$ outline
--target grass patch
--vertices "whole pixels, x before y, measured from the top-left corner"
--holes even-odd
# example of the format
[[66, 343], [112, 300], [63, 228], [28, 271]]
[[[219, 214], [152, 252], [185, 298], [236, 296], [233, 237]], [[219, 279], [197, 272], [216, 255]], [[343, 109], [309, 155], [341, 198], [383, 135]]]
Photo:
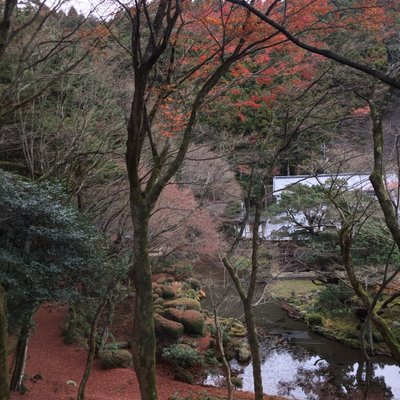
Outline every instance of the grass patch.
[[273, 296], [281, 298], [289, 298], [295, 296], [309, 294], [313, 293], [323, 288], [314, 284], [311, 280], [305, 279], [291, 279], [289, 280], [279, 280], [272, 283], [270, 287], [270, 291]]
[[359, 322], [353, 315], [349, 315], [344, 317], [323, 318], [323, 325], [326, 331], [332, 334], [339, 339], [358, 339], [359, 334], [358, 326]]

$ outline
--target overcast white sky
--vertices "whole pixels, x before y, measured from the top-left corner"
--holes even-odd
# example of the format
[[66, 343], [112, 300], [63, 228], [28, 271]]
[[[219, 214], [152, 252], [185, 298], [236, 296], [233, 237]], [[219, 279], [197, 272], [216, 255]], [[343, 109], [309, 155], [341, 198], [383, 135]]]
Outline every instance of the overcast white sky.
[[[72, 5], [79, 13], [86, 14], [95, 8], [97, 13], [103, 15], [109, 15], [116, 6], [112, 1], [108, 0], [68, 0], [60, 7], [67, 12]], [[60, 0], [46, 0], [46, 3], [50, 6], [59, 3]]]

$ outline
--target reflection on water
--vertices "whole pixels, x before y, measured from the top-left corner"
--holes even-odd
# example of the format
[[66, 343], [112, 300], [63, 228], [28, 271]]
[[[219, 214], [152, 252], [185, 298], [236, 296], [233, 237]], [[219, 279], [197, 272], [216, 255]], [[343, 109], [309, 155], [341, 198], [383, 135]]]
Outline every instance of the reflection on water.
[[[369, 391], [368, 400], [380, 400], [389, 399], [400, 400], [400, 369], [390, 358], [384, 357], [374, 358], [374, 364], [368, 364], [361, 355], [359, 350], [352, 349], [339, 343], [314, 334], [307, 327], [302, 321], [295, 321], [288, 317], [285, 311], [276, 303], [270, 303], [259, 306], [256, 311], [257, 320], [261, 330], [269, 334], [260, 336], [260, 348], [262, 359], [262, 370], [264, 389], [269, 394], [281, 395], [289, 398], [313, 400], [320, 399], [363, 399], [365, 391]], [[243, 380], [243, 390], [253, 391], [252, 365], [243, 366], [233, 362], [232, 368], [240, 371], [239, 375]], [[215, 377], [209, 376], [206, 383], [211, 384], [215, 383]], [[229, 309], [225, 312], [229, 316]], [[235, 310], [237, 314], [237, 304]]]
[[[400, 368], [394, 365], [374, 364], [367, 372], [367, 364], [363, 362], [342, 365], [330, 364], [316, 355], [312, 355], [300, 350], [295, 346], [268, 349], [268, 346], [262, 346], [261, 350], [263, 358], [262, 369], [263, 382], [265, 391], [272, 394], [291, 396], [297, 399], [305, 399], [309, 400], [320, 399], [354, 399], [361, 395], [366, 387], [366, 376], [370, 376], [368, 391], [371, 399], [400, 399]], [[252, 365], [241, 367], [236, 363], [231, 366], [239, 371], [242, 367], [242, 372], [239, 376], [243, 378], [243, 390], [253, 391]]]

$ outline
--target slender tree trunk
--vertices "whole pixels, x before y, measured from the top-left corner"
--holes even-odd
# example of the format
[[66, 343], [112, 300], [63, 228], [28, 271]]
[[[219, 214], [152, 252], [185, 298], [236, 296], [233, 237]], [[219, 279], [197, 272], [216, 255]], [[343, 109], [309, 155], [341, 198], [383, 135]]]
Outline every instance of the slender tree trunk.
[[263, 385], [262, 380], [261, 361], [259, 349], [259, 344], [256, 327], [254, 320], [253, 310], [252, 304], [247, 302], [244, 306], [245, 312], [245, 319], [247, 330], [247, 337], [249, 345], [252, 358], [255, 399], [256, 400], [263, 400]]
[[96, 335], [97, 327], [100, 316], [108, 301], [108, 295], [103, 300], [99, 305], [97, 309], [91, 324], [91, 327], [89, 341], [89, 346], [87, 359], [83, 376], [79, 386], [77, 400], [85, 400], [85, 388], [90, 375], [94, 357], [96, 352]]
[[20, 332], [17, 344], [13, 372], [10, 383], [10, 390], [17, 391], [21, 389], [22, 380], [24, 372], [26, 360], [29, 334], [30, 330], [30, 324], [31, 318], [29, 318], [23, 325]]
[[103, 350], [109, 336], [112, 323], [114, 317], [115, 307], [115, 302], [111, 298], [108, 304], [109, 304], [107, 315], [107, 318], [106, 325], [102, 334], [102, 337], [99, 345], [97, 351], [99, 352]]
[[253, 301], [257, 283], [258, 265], [259, 235], [258, 231], [260, 224], [262, 205], [262, 201], [265, 195], [264, 187], [262, 187], [260, 196], [256, 204], [255, 211], [252, 237], [251, 274], [248, 289], [246, 293], [235, 270], [226, 257], [222, 260], [225, 267], [228, 271], [242, 302], [244, 309], [247, 332], [247, 338], [249, 343], [252, 359], [255, 400], [262, 400], [264, 396], [263, 389], [261, 366], [261, 360], [259, 352], [259, 346], [255, 321], [254, 322], [253, 307]]
[[142, 400], [157, 400], [156, 373], [156, 341], [154, 329], [152, 288], [152, 275], [150, 261], [148, 253], [148, 238], [149, 214], [144, 204], [137, 206], [137, 204], [131, 204], [134, 230], [134, 260], [133, 265], [130, 271], [130, 275], [134, 284], [136, 293], [135, 300], [135, 308], [132, 344], [132, 353], [135, 371], [139, 382]]
[[0, 400], [9, 400], [10, 396], [8, 382], [7, 354], [7, 324], [6, 301], [6, 294], [4, 289], [0, 283]]
[[231, 369], [229, 363], [226, 358], [225, 353], [223, 346], [223, 336], [220, 324], [219, 323], [216, 309], [214, 307], [214, 321], [216, 329], [216, 337], [218, 349], [221, 355], [226, 377], [227, 389], [227, 399], [229, 400], [233, 400], [233, 387], [231, 377]]

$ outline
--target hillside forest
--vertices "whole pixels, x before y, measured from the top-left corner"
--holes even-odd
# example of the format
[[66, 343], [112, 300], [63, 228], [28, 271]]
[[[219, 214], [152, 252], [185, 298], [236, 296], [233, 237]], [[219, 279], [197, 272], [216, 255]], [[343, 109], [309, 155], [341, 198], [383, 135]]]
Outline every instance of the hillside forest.
[[[82, 1], [0, 0], [0, 400], [20, 399], [202, 399], [267, 398], [267, 394], [297, 397], [283, 386], [274, 394], [264, 379], [265, 348], [291, 348], [285, 335], [260, 323], [259, 305], [277, 304], [303, 323], [305, 330], [355, 350], [367, 367], [357, 372], [356, 383], [335, 385], [335, 374], [314, 381], [299, 367], [304, 399], [400, 399], [400, 388], [387, 389], [370, 367], [380, 357], [400, 366], [400, 232], [399, 207], [400, 141], [400, 3], [396, 0], [110, 0]], [[79, 353], [85, 356], [68, 366], [79, 378], [65, 380], [55, 367], [50, 382], [40, 368], [52, 360], [64, 366], [58, 355]], [[106, 395], [93, 382], [109, 373], [128, 387]], [[232, 365], [251, 365], [251, 392], [241, 392], [242, 372]], [[200, 394], [207, 375], [220, 377], [219, 389], [208, 387], [208, 394]], [[54, 340], [58, 343], [56, 353], [36, 346]], [[299, 179], [277, 190], [278, 182]], [[122, 369], [129, 370], [129, 385], [124, 381]], [[175, 394], [183, 383], [186, 395]], [[223, 311], [228, 302], [235, 312]], [[55, 339], [42, 335], [55, 331]]]

